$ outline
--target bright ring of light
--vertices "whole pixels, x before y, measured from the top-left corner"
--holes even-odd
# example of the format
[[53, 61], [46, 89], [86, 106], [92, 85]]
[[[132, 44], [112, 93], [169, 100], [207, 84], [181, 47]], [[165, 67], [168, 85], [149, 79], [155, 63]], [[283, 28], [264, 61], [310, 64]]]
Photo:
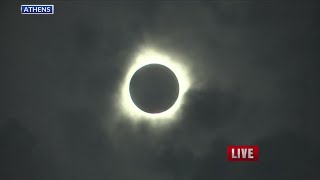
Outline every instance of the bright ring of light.
[[[149, 120], [168, 120], [176, 118], [177, 115], [183, 102], [183, 98], [185, 94], [189, 88], [191, 82], [189, 78], [189, 74], [186, 67], [178, 63], [178, 61], [174, 61], [169, 57], [159, 53], [153, 50], [148, 49], [138, 54], [131, 66], [130, 66], [123, 83], [121, 89], [121, 109], [125, 112], [123, 113], [131, 118], [129, 119], [138, 120], [142, 119]], [[131, 98], [129, 88], [130, 83], [131, 79], [136, 71], [142, 67], [151, 64], [158, 64], [163, 65], [171, 69], [176, 76], [178, 80], [179, 86], [179, 94], [177, 99], [175, 103], [172, 107], [165, 111], [160, 113], [153, 114], [145, 112], [139, 109], [134, 103]]]

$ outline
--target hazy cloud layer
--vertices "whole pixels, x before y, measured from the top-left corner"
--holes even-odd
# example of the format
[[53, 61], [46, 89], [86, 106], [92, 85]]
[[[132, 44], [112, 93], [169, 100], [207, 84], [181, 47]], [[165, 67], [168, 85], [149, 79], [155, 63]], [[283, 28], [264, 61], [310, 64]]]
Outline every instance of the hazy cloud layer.
[[[2, 3], [1, 7], [0, 94], [0, 144], [0, 179], [79, 179], [110, 179], [114, 180], [131, 179], [143, 180], [234, 179], [301, 179], [307, 177], [320, 177], [317, 153], [320, 149], [318, 127], [319, 91], [319, 16], [317, 3], [284, 3], [239, 1], [225, 2], [220, 1], [199, 3], [195, 1], [180, 2], [176, 1], [154, 2], [135, 1], [131, 2], [106, 1], [90, 2], [79, 1], [65, 2], [55, 2], [55, 16], [28, 16], [19, 14], [19, 3]], [[169, 126], [156, 129], [146, 124], [134, 125], [123, 116], [117, 107], [117, 95], [124, 76], [133, 56], [142, 46], [152, 46], [180, 60], [192, 69], [193, 88], [186, 94], [181, 117]], [[225, 161], [225, 147], [231, 144], [258, 144], [261, 151], [260, 163], [231, 164]]]

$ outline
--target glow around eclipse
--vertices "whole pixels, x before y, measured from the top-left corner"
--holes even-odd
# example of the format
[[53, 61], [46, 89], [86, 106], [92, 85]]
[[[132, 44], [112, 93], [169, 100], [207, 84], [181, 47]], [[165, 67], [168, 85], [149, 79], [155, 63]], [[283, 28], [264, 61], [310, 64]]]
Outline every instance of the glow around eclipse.
[[[151, 49], [146, 49], [139, 53], [136, 57], [131, 65], [130, 65], [121, 87], [120, 102], [120, 106], [124, 114], [128, 116], [131, 120], [149, 120], [154, 122], [156, 120], [166, 121], [175, 119], [179, 113], [179, 112], [184, 101], [184, 96], [190, 87], [191, 81], [188, 70], [181, 62], [179, 63], [177, 59], [172, 59], [168, 56], [161, 54]], [[144, 112], [137, 107], [132, 100], [130, 94], [129, 88], [130, 82], [132, 77], [136, 71], [144, 66], [148, 65], [151, 64], [158, 64], [163, 65], [171, 69], [176, 76], [178, 80], [179, 84], [179, 94], [177, 99], [173, 106], [169, 109], [163, 112], [154, 114]]]

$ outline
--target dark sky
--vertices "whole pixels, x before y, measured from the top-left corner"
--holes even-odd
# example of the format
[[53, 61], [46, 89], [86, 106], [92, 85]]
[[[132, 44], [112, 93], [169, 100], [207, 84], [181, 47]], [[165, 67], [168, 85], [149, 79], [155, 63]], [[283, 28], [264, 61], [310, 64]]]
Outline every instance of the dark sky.
[[[230, 1], [198, 2], [191, 0], [180, 2], [175, 0], [159, 2], [135, 1], [55, 1], [55, 15], [20, 15], [20, 4], [30, 4], [25, 1], [1, 1], [0, 10], [0, 87], [0, 180], [7, 180], [156, 180], [228, 180], [259, 179], [263, 180], [278, 179], [320, 179], [320, 172], [319, 93], [319, 51], [320, 9], [315, 2], [297, 1], [284, 2], [276, 1]], [[192, 67], [193, 88], [186, 93], [181, 115], [176, 122], [167, 127], [154, 128], [144, 124], [133, 125], [128, 117], [118, 115], [116, 94], [134, 54], [140, 47], [150, 45], [170, 54], [180, 54], [183, 63]], [[231, 163], [226, 161], [226, 146], [233, 144], [247, 144], [258, 145], [260, 149], [260, 161], [255, 163]]]

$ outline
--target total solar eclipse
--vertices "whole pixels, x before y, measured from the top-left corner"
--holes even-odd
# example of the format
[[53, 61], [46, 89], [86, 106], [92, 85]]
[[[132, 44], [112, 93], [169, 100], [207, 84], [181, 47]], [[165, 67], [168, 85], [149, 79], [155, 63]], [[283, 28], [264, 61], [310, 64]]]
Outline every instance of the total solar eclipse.
[[132, 77], [130, 82], [129, 89], [131, 98], [134, 104], [141, 110], [147, 113], [161, 113], [169, 109], [173, 106], [177, 99], [179, 94], [179, 83], [177, 78], [173, 71], [167, 67], [163, 65], [159, 64], [150, 64], [145, 66], [144, 66], [137, 70]]
[[187, 62], [177, 57], [171, 57], [167, 55], [150, 48], [144, 48], [137, 52], [136, 56], [132, 58], [132, 62], [128, 64], [128, 68], [125, 72], [124, 78], [120, 85], [119, 96], [115, 96], [115, 101], [120, 109], [119, 112], [133, 122], [144, 121], [148, 121], [155, 125], [166, 124], [174, 120], [178, 120], [182, 112], [182, 107], [185, 102], [185, 95], [191, 86], [192, 80]]

